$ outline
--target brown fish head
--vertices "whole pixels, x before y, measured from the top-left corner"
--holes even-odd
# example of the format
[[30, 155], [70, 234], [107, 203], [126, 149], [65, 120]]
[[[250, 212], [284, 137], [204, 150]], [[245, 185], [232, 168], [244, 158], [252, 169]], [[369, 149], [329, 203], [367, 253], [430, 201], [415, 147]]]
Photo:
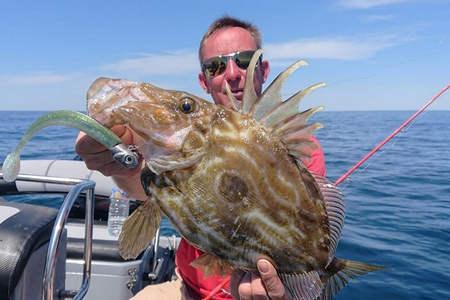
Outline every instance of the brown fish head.
[[88, 92], [88, 111], [90, 115], [103, 124], [109, 127], [118, 124], [127, 124], [135, 133], [135, 143], [149, 166], [155, 172], [160, 173], [165, 170], [175, 169], [175, 165], [185, 165], [191, 162], [194, 157], [198, 157], [202, 150], [206, 145], [211, 119], [217, 109], [215, 105], [198, 97], [182, 91], [166, 90], [147, 83], [140, 83], [117, 79], [99, 78], [91, 86]]

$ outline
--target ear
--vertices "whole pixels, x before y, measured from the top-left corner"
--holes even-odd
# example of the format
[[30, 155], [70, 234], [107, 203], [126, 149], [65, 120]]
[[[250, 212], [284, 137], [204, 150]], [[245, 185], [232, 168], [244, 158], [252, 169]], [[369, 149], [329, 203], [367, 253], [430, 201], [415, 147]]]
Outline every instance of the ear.
[[203, 88], [206, 93], [210, 94], [210, 90], [207, 79], [204, 73], [202, 72], [200, 72], [198, 76], [200, 86]]
[[268, 61], [267, 60], [263, 60], [261, 65], [261, 69], [262, 75], [263, 83], [267, 80], [270, 69], [270, 66]]

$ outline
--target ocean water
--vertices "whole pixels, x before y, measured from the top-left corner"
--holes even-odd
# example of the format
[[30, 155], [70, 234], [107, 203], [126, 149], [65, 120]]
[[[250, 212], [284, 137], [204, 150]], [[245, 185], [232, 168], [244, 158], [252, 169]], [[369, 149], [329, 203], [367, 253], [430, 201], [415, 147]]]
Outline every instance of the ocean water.
[[[387, 270], [372, 273], [352, 280], [334, 299], [450, 299], [450, 111], [426, 111], [359, 169], [347, 180], [340, 184], [346, 199], [347, 217], [337, 252], [337, 257], [387, 266]], [[323, 147], [327, 163], [327, 174], [332, 182], [336, 180], [409, 117], [414, 112], [400, 111], [378, 111], [374, 112], [319, 112], [312, 121], [320, 121], [325, 125], [316, 135]], [[73, 144], [78, 131], [62, 127], [50, 127], [42, 131], [28, 143], [23, 152], [22, 159], [71, 159], [75, 156]], [[0, 163], [15, 146], [26, 128], [44, 112], [0, 112], [0, 139]], [[61, 197], [53, 196], [49, 198], [35, 197], [9, 199], [56, 206], [61, 203]], [[165, 233], [172, 232], [169, 224], [164, 223]]]

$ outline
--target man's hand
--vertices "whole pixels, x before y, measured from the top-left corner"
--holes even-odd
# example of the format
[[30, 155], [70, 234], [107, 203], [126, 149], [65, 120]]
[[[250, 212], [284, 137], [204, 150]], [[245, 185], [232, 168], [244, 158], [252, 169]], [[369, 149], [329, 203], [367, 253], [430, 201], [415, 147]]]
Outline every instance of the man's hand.
[[233, 273], [231, 278], [230, 287], [233, 298], [240, 300], [289, 300], [290, 298], [287, 294], [284, 286], [278, 276], [276, 270], [270, 262], [264, 259], [260, 259], [257, 263], [259, 274], [259, 276], [251, 272], [245, 272], [238, 270]]
[[[110, 151], [105, 147], [81, 131], [77, 138], [76, 145], [76, 151], [84, 161], [89, 170], [96, 170], [107, 176], [112, 176], [116, 184], [130, 196], [135, 199], [143, 201], [147, 199], [147, 197], [142, 187], [140, 179], [140, 175], [143, 165], [143, 160], [140, 161], [140, 165], [135, 168], [128, 168], [124, 167], [114, 160]], [[122, 125], [115, 125], [111, 129], [122, 141], [126, 145], [130, 145], [134, 144], [133, 133], [130, 129]]]
[[[140, 172], [140, 167], [129, 169], [124, 167], [113, 159], [110, 151], [102, 145], [81, 131], [76, 140], [76, 151], [81, 157], [90, 171], [91, 170], [96, 170], [107, 176], [118, 176], [123, 177], [135, 175], [135, 174]], [[124, 144], [128, 145], [133, 144], [133, 136], [132, 131], [125, 126], [121, 125], [116, 125], [110, 129], [121, 139]]]

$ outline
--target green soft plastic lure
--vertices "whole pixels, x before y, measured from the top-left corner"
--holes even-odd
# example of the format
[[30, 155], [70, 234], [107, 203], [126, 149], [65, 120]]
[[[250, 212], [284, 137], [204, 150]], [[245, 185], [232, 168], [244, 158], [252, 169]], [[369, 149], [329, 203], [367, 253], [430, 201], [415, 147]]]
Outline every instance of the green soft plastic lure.
[[73, 111], [62, 110], [48, 113], [37, 119], [29, 128], [25, 133], [16, 148], [6, 158], [2, 167], [3, 179], [9, 183], [15, 180], [20, 170], [20, 152], [33, 135], [40, 130], [46, 127], [57, 125], [72, 127], [84, 132], [106, 147], [112, 152], [113, 158], [127, 168], [132, 168], [138, 166], [138, 155], [134, 152], [132, 147], [126, 147], [122, 142], [113, 132], [92, 118], [84, 114]]

